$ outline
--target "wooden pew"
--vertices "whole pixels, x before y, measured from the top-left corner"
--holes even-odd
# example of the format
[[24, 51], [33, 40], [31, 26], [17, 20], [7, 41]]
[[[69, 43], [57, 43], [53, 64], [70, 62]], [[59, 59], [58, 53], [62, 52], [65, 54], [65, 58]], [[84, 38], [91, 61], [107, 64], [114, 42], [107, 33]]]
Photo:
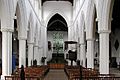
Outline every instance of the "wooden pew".
[[[43, 80], [44, 77], [49, 70], [49, 67], [47, 66], [39, 66], [37, 67], [30, 67], [24, 68], [25, 74], [25, 79], [28, 80]], [[11, 76], [5, 76], [6, 80], [20, 80], [20, 73], [21, 69], [19, 68], [17, 68], [16, 72]]]
[[[96, 76], [98, 76], [99, 72], [98, 71], [94, 69], [90, 69], [89, 67], [89, 69], [87, 68], [81, 67], [81, 72], [80, 70], [80, 66], [66, 66], [65, 69], [66, 74], [68, 75], [68, 79], [71, 80], [73, 79], [71, 78], [77, 77], [81, 78], [82, 77]], [[80, 76], [81, 74], [81, 77]]]
[[65, 71], [68, 76], [68, 80], [120, 80], [120, 77], [115, 77], [115, 75], [111, 74], [99, 74], [99, 72], [97, 70], [88, 68], [82, 68], [82, 76], [80, 76], [81, 72], [80, 74], [80, 68], [73, 66], [66, 66], [65, 69]]
[[[12, 75], [10, 76], [5, 76], [5, 80], [21, 80], [19, 76]], [[36, 76], [29, 76], [25, 77], [25, 80], [43, 80], [43, 79]]]
[[[101, 76], [93, 76], [91, 77], [83, 77], [82, 80], [120, 80], [120, 77], [113, 77], [109, 76], [108, 78], [108, 76], [104, 77], [106, 76], [102, 77], [103, 76], [99, 77]], [[80, 76], [75, 76], [70, 79], [72, 80], [80, 80]]]

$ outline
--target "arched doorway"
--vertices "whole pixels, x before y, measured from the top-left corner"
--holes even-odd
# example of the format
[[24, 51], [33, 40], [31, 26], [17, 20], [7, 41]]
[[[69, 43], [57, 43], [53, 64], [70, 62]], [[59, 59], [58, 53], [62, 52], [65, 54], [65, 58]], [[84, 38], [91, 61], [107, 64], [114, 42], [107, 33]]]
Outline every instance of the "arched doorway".
[[67, 24], [65, 20], [60, 14], [57, 13], [53, 16], [52, 17], [49, 21], [47, 26], [47, 30], [48, 42], [48, 48], [49, 60], [54, 59], [56, 59], [56, 62], [58, 62], [62, 60], [64, 60], [64, 41], [68, 40], [68, 29]]
[[119, 37], [120, 31], [120, 8], [119, 10], [120, 6], [120, 0], [114, 0], [114, 3], [112, 13], [111, 29], [110, 40], [110, 49], [109, 47], [110, 51], [110, 67], [118, 68], [117, 67], [117, 65], [120, 65], [120, 52], [119, 54], [120, 48], [120, 35]]

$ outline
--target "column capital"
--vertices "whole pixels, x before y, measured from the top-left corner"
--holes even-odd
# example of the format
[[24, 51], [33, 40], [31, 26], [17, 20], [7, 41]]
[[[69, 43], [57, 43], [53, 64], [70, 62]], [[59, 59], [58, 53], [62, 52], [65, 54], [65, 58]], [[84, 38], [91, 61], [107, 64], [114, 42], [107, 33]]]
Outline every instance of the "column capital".
[[34, 45], [34, 47], [38, 47], [39, 49], [39, 45]]
[[89, 41], [94, 41], [96, 39], [92, 38], [89, 38], [85, 40]]
[[1, 32], [14, 32], [14, 30], [12, 29], [5, 28], [1, 28]]
[[28, 44], [33, 44], [34, 46], [34, 42], [28, 42]]
[[80, 45], [84, 45], [85, 47], [85, 43], [80, 43]]
[[40, 49], [42, 49], [42, 46], [37, 47]]
[[23, 37], [18, 37], [18, 40], [27, 40], [27, 38]]
[[99, 30], [98, 33], [100, 34], [105, 33], [109, 33], [107, 34], [111, 33], [111, 30]]

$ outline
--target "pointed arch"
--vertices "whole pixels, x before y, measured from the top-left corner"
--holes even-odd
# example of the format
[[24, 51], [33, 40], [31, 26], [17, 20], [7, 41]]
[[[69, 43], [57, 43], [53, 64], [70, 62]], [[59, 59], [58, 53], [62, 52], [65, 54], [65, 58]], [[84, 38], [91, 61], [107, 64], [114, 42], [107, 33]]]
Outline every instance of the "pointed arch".
[[[4, 30], [9, 29], [9, 31], [13, 32], [14, 30], [14, 19], [13, 21], [14, 15], [14, 9], [13, 0], [0, 0], [0, 17], [2, 22], [1, 23], [1, 31]], [[9, 5], [9, 6], [8, 7], [8, 5]], [[7, 24], [6, 25], [6, 23], [7, 23]]]
[[68, 31], [67, 22], [66, 21], [60, 14], [56, 13], [56, 14], [52, 16], [47, 25], [47, 28], [50, 32], [51, 30], [62, 31]]
[[99, 21], [99, 25], [102, 27], [98, 27], [99, 32], [109, 30], [110, 32], [109, 25], [109, 18], [110, 10], [111, 0], [100, 0], [98, 4], [99, 8], [98, 6], [98, 13]]
[[63, 12], [60, 10], [54, 10], [54, 12], [53, 10], [51, 14], [49, 14], [49, 15], [46, 19], [46, 24], [45, 22], [46, 27], [49, 21], [55, 14], [59, 14], [64, 18], [68, 25], [69, 27], [70, 22], [69, 24], [69, 20], [67, 16], [65, 16], [64, 12]]
[[94, 25], [93, 27], [94, 22], [95, 10], [95, 5], [93, 1], [91, 0], [89, 0], [88, 9], [87, 7], [87, 12], [86, 16], [90, 16], [88, 17], [86, 17], [86, 39], [93, 39], [93, 38], [94, 34], [93, 36], [94, 29]]
[[109, 13], [109, 21], [108, 26], [109, 28], [107, 29], [111, 30], [111, 20], [113, 19], [112, 16], [113, 12], [113, 8], [115, 1], [116, 0], [111, 0], [110, 8]]
[[16, 13], [18, 26], [18, 37], [21, 38], [27, 39], [27, 20], [26, 16], [27, 18], [26, 13], [26, 9], [25, 5], [24, 0], [19, 0], [17, 3], [16, 9]]
[[86, 25], [84, 12], [82, 11], [81, 10], [80, 21], [80, 26], [79, 27], [80, 35], [81, 39], [80, 37], [80, 43], [83, 44], [84, 42], [84, 38], [85, 34], [84, 36], [83, 34], [86, 29]]
[[79, 35], [80, 37], [79, 31], [80, 33], [79, 29], [80, 31], [79, 26], [78, 19], [76, 22], [76, 28], [75, 26], [76, 30], [75, 29], [76, 33], [76, 38], [78, 42], [79, 40]]

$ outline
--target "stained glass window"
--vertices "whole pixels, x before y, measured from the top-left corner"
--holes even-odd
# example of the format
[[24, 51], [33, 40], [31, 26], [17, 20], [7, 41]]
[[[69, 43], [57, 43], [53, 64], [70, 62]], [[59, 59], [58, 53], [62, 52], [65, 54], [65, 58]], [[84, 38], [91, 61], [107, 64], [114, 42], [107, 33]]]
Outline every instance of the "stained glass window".
[[53, 35], [53, 52], [56, 53], [63, 53], [63, 34], [59, 32], [55, 32]]

